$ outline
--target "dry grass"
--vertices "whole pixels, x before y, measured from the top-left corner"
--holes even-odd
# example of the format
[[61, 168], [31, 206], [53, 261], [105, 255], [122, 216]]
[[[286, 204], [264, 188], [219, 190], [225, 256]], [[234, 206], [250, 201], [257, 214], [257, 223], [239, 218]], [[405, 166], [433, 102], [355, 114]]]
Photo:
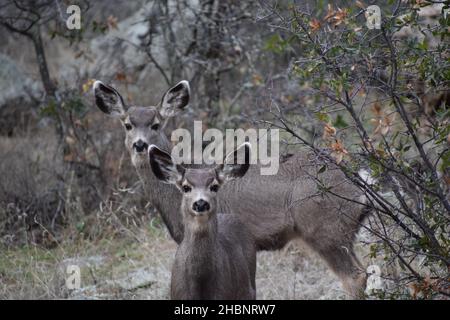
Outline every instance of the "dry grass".
[[[53, 249], [47, 249], [34, 245], [27, 245], [20, 248], [2, 248], [0, 252], [0, 299], [169, 299], [170, 272], [172, 262], [176, 249], [176, 245], [164, 229], [154, 228], [150, 223], [145, 227], [130, 228], [128, 235], [105, 237], [95, 240], [88, 240], [67, 233], [68, 240], [60, 243]], [[257, 298], [262, 299], [338, 299], [346, 297], [338, 281], [318, 258], [305, 252], [300, 244], [292, 243], [283, 250], [274, 252], [262, 252], [258, 254], [257, 280]], [[77, 290], [68, 290], [65, 284], [67, 265], [78, 265], [81, 271], [81, 288]]]

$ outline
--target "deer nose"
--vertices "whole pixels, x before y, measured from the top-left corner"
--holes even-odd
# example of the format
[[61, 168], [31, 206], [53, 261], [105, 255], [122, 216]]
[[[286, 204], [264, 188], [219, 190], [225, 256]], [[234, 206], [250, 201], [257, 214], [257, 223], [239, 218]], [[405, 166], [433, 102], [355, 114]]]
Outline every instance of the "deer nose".
[[192, 209], [196, 212], [204, 212], [209, 210], [210, 208], [210, 204], [202, 199], [199, 200], [193, 203], [193, 205]]
[[138, 153], [143, 152], [148, 149], [148, 144], [141, 140], [139, 140], [133, 144], [133, 147]]

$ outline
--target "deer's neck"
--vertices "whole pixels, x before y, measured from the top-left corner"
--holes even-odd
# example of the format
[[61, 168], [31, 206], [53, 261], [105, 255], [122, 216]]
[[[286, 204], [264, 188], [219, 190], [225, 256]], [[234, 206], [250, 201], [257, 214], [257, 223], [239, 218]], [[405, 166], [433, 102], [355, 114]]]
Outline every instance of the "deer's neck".
[[200, 226], [195, 222], [189, 221], [185, 221], [185, 231], [183, 240], [180, 247], [186, 257], [187, 265], [186, 263], [186, 268], [190, 276], [193, 276], [199, 278], [210, 277], [214, 275], [214, 264], [216, 260], [213, 256], [217, 253], [218, 229], [217, 218], [214, 217], [204, 225]]
[[210, 220], [204, 223], [198, 223], [197, 221], [193, 221], [193, 218], [189, 217], [188, 219], [184, 218], [185, 230], [185, 236], [184, 240], [188, 242], [203, 244], [201, 243], [210, 244], [214, 244], [217, 238], [218, 228], [218, 224], [216, 216], [210, 218]]
[[182, 242], [184, 230], [182, 218], [180, 213], [181, 199], [181, 195], [175, 186], [161, 182], [155, 177], [148, 164], [145, 164], [136, 168], [139, 176], [144, 185], [145, 194], [154, 207], [158, 210], [172, 238], [179, 244]]

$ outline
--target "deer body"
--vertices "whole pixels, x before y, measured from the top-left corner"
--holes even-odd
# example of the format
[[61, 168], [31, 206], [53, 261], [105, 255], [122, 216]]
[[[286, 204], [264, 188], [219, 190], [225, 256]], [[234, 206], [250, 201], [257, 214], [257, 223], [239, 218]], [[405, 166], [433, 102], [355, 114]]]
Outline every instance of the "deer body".
[[143, 184], [145, 194], [150, 203], [154, 206], [159, 213], [171, 236], [177, 244], [180, 244], [183, 239], [184, 233], [184, 227], [182, 217], [180, 213], [181, 201], [181, 195], [174, 185], [165, 184], [158, 180], [151, 171], [151, 170], [148, 164], [145, 166], [141, 166], [137, 171], [139, 177]]
[[[258, 250], [272, 250], [281, 248], [293, 238], [300, 238], [324, 259], [330, 267], [340, 278], [347, 291], [354, 297], [360, 297], [365, 288], [366, 276], [360, 263], [354, 253], [353, 244], [361, 222], [365, 214], [364, 206], [347, 200], [360, 200], [362, 192], [350, 183], [338, 169], [331, 166], [324, 172], [318, 175], [318, 165], [305, 154], [297, 154], [280, 163], [278, 174], [270, 176], [262, 176], [258, 165], [251, 165], [247, 174], [241, 179], [233, 180], [224, 185], [217, 197], [217, 211], [222, 212], [231, 212], [239, 216], [250, 232], [255, 241]], [[133, 146], [133, 132], [127, 130], [126, 144], [139, 176], [144, 183], [149, 199], [160, 213], [174, 240], [180, 245], [184, 236], [184, 228], [182, 216], [179, 211], [182, 197], [175, 186], [162, 184], [151, 171], [146, 152], [137, 152], [138, 148]], [[171, 89], [164, 95], [159, 107], [146, 107], [155, 110], [155, 119], [146, 121], [160, 123], [162, 115], [173, 116], [176, 110], [182, 110], [187, 103], [184, 97], [189, 95], [189, 88], [182, 89], [184, 84], [180, 83]], [[158, 133], [148, 129], [145, 145], [153, 144], [170, 153], [170, 144], [166, 135], [160, 129]], [[319, 190], [316, 179], [322, 181], [323, 185], [332, 190], [331, 194]], [[113, 105], [110, 110], [121, 109], [122, 118], [128, 115], [123, 106]], [[106, 87], [117, 96], [115, 102], [122, 102], [120, 96], [114, 89]], [[104, 101], [99, 94], [96, 90], [96, 98]], [[98, 108], [103, 109], [97, 100]]]
[[247, 300], [256, 298], [255, 283], [256, 261], [256, 250], [252, 238], [238, 217], [232, 214], [217, 214], [217, 221], [213, 222], [206, 233], [196, 232], [186, 227], [184, 237], [178, 248], [172, 270], [171, 291], [172, 299], [180, 300], [215, 299], [238, 300], [243, 299]]

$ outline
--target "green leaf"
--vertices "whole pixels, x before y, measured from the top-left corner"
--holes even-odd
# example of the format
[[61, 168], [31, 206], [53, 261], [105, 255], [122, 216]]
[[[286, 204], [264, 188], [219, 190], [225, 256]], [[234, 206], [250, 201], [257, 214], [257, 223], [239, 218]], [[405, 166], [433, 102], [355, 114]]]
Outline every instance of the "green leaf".
[[44, 106], [40, 109], [40, 116], [43, 117], [53, 117], [57, 115], [57, 105], [55, 101], [54, 100], [50, 100], [48, 104]]
[[77, 223], [76, 226], [77, 231], [81, 233], [82, 232], [83, 232], [85, 226], [85, 222], [83, 221], [81, 221]]
[[317, 119], [324, 122], [330, 122], [330, 117], [327, 113], [320, 111], [321, 112], [317, 112], [316, 115]]
[[337, 115], [336, 119], [333, 124], [335, 128], [342, 128], [340, 129], [348, 127], [348, 125], [343, 118], [343, 116], [339, 114], [340, 115]]
[[325, 166], [324, 164], [318, 171], [319, 174], [325, 172], [327, 168], [326, 164]]

